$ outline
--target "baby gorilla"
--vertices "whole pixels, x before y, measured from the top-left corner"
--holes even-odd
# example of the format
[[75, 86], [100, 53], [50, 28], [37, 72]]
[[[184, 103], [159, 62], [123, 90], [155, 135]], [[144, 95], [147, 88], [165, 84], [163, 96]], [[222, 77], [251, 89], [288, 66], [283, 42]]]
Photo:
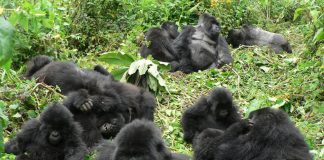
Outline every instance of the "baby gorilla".
[[224, 130], [232, 124], [240, 120], [241, 118], [237, 111], [236, 107], [233, 103], [232, 97], [231, 93], [227, 90], [223, 88], [217, 88], [212, 91], [208, 97], [203, 96], [191, 107], [187, 109], [184, 113], [182, 117], [181, 123], [183, 128], [184, 134], [184, 140], [189, 143], [192, 143], [193, 139], [202, 131], [207, 128], [214, 128]]
[[169, 62], [176, 60], [179, 58], [173, 48], [172, 43], [175, 38], [179, 35], [178, 28], [178, 26], [174, 23], [170, 22], [166, 22], [162, 24], [161, 28], [157, 28], [157, 27], [149, 29], [145, 35], [145, 39], [150, 42], [149, 46], [143, 45], [142, 46], [140, 52], [142, 57], [146, 58], [150, 53], [153, 57], [153, 58], [160, 61]]
[[62, 94], [67, 94], [71, 91], [75, 91], [82, 88], [96, 90], [93, 86], [98, 81], [112, 81], [114, 80], [111, 74], [106, 71], [103, 67], [99, 65], [95, 66], [93, 70], [85, 69], [81, 69], [73, 63], [71, 62], [52, 61], [50, 57], [42, 55], [32, 58], [27, 64], [27, 70], [25, 74], [26, 78], [30, 79], [33, 77], [37, 78], [38, 82], [43, 82], [48, 85], [56, 86], [56, 85], [60, 87]]
[[275, 53], [279, 53], [283, 51], [285, 51], [288, 53], [292, 53], [292, 50], [290, 45], [288, 41], [280, 34], [270, 32], [257, 28], [248, 25], [244, 25], [241, 29], [234, 29], [230, 31], [227, 40], [230, 45], [231, 43], [234, 48], [240, 47], [238, 46], [241, 45], [246, 45], [250, 46], [252, 45], [267, 46], [271, 48]]
[[[217, 133], [221, 136], [216, 136], [208, 143], [199, 139], [197, 141], [195, 151], [195, 156], [196, 160], [204, 160], [208, 159], [215, 160], [234, 160], [232, 159], [242, 160], [311, 160], [312, 158], [307, 145], [302, 135], [299, 131], [289, 119], [287, 114], [282, 111], [269, 108], [264, 108], [252, 112], [249, 116], [249, 121], [244, 121], [238, 122], [229, 127], [224, 133]], [[210, 135], [204, 137], [210, 137], [214, 135], [216, 131]], [[209, 134], [204, 131], [202, 134]]]
[[16, 137], [5, 144], [5, 153], [12, 153], [17, 155], [16, 158], [18, 160], [79, 160], [84, 159], [86, 152], [85, 144], [83, 142], [80, 137], [81, 133], [81, 129], [78, 123], [74, 122], [73, 116], [65, 107], [60, 104], [56, 103], [47, 107], [41, 114], [39, 119], [34, 119], [30, 120], [23, 125], [22, 130], [18, 133]]
[[123, 118], [127, 116], [127, 106], [122, 106], [114, 99], [110, 97], [102, 95], [89, 95], [87, 90], [82, 89], [75, 92], [71, 92], [68, 96], [64, 101], [64, 105], [72, 112], [74, 116], [74, 120], [80, 123], [83, 129], [82, 138], [89, 148], [94, 146], [98, 143], [104, 138], [106, 139], [113, 138], [125, 124], [127, 119]]
[[96, 160], [189, 160], [188, 156], [181, 154], [171, 153], [165, 145], [161, 137], [161, 133], [159, 129], [151, 122], [144, 120], [136, 120], [131, 123], [125, 126], [118, 134], [114, 140], [114, 143], [108, 142], [102, 145], [99, 149], [99, 155]]

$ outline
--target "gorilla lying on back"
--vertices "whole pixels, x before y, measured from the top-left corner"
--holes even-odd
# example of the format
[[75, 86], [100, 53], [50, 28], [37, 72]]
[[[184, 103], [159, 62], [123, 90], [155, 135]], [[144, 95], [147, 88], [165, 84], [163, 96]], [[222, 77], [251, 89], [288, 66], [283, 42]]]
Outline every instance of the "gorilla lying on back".
[[197, 135], [201, 133], [204, 129], [209, 128], [214, 128], [224, 130], [232, 124], [240, 120], [241, 118], [237, 111], [236, 107], [233, 103], [232, 97], [231, 93], [227, 90], [223, 88], [217, 88], [212, 91], [208, 97], [203, 96], [191, 107], [186, 110], [183, 115], [181, 120], [181, 124], [183, 128], [184, 134], [184, 140], [189, 143], [191, 143]]
[[25, 76], [29, 79], [33, 77], [37, 78], [39, 82], [43, 82], [46, 84], [54, 86], [59, 86], [63, 94], [66, 94], [71, 91], [75, 91], [82, 88], [87, 89], [96, 83], [96, 81], [113, 81], [113, 77], [102, 67], [98, 65], [93, 70], [81, 69], [71, 62], [52, 61], [50, 57], [42, 55], [32, 58], [27, 64], [27, 70]]
[[49, 85], [58, 85], [64, 95], [72, 91], [77, 91], [80, 89], [86, 89], [90, 95], [95, 95], [106, 96], [116, 101], [116, 105], [120, 105], [117, 107], [123, 107], [127, 106], [128, 111], [128, 115], [127, 119], [132, 120], [138, 118], [145, 118], [153, 121], [153, 116], [154, 110], [156, 105], [155, 98], [151, 93], [135, 86], [131, 84], [118, 82], [113, 80], [112, 76], [102, 68], [96, 66], [94, 70], [87, 70], [78, 68], [75, 64], [67, 62], [62, 62], [56, 61], [52, 62], [49, 57], [45, 56], [36, 56], [29, 62], [28, 62], [26, 75], [28, 78], [33, 77], [38, 78], [38, 80], [43, 82]]
[[74, 122], [72, 115], [65, 107], [60, 104], [56, 103], [49, 106], [42, 112], [39, 119], [34, 119], [30, 120], [24, 124], [21, 131], [17, 135], [17, 136], [5, 144], [5, 153], [12, 153], [17, 155], [16, 159], [19, 160], [83, 160], [87, 151], [84, 144], [80, 137], [81, 133], [81, 129], [78, 123]]
[[292, 53], [292, 50], [290, 45], [288, 41], [280, 34], [270, 32], [254, 27], [248, 25], [244, 25], [241, 29], [234, 29], [230, 31], [227, 40], [230, 45], [231, 43], [234, 48], [240, 47], [238, 46], [241, 45], [254, 45], [267, 46], [271, 48], [275, 53], [279, 53], [283, 51], [284, 51], [288, 53]]
[[204, 70], [213, 67], [222, 67], [223, 65], [231, 63], [233, 60], [229, 52], [228, 46], [226, 41], [220, 34], [220, 26], [217, 20], [212, 16], [208, 14], [202, 14], [199, 18], [198, 24], [196, 28], [191, 26], [186, 26], [180, 34], [174, 41], [174, 47], [175, 51], [180, 58], [179, 62], [171, 62], [172, 71], [176, 71], [179, 70], [188, 73], [194, 72], [200, 70]]
[[174, 23], [170, 22], [166, 22], [162, 24], [161, 28], [157, 28], [157, 27], [149, 29], [145, 35], [145, 39], [150, 42], [149, 46], [143, 45], [142, 46], [140, 52], [142, 57], [146, 58], [150, 53], [153, 57], [153, 58], [160, 61], [169, 62], [176, 60], [179, 58], [175, 52], [172, 45], [173, 40], [179, 35], [178, 28], [178, 26]]
[[249, 121], [244, 121], [238, 122], [229, 127], [224, 133], [216, 130], [213, 131], [207, 130], [200, 134], [205, 134], [201, 137], [208, 137], [210, 140], [213, 135], [215, 137], [207, 143], [204, 139], [197, 139], [195, 150], [195, 156], [196, 160], [271, 160], [310, 160], [313, 158], [310, 154], [309, 149], [302, 135], [299, 131], [289, 119], [287, 114], [282, 111], [269, 108], [264, 108], [252, 112], [249, 116]]
[[188, 156], [181, 154], [171, 153], [164, 143], [161, 137], [162, 136], [160, 130], [151, 122], [143, 120], [136, 120], [131, 123], [125, 126], [118, 134], [114, 140], [114, 143], [108, 142], [102, 145], [99, 149], [99, 155], [96, 160], [189, 160]]

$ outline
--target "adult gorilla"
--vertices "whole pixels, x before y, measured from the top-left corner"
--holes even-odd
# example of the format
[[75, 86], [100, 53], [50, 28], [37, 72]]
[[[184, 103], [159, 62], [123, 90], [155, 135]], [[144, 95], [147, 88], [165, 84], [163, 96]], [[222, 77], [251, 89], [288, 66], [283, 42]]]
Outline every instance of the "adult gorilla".
[[292, 50], [290, 45], [288, 41], [280, 34], [270, 32], [263, 30], [262, 29], [247, 25], [245, 25], [240, 29], [233, 29], [229, 32], [227, 40], [231, 45], [235, 48], [239, 47], [239, 45], [245, 45], [252, 46], [250, 45], [266, 46], [270, 47], [270, 49], [276, 53], [280, 53], [280, 52], [284, 51], [288, 53], [292, 53]]
[[81, 128], [78, 123], [73, 120], [73, 115], [61, 104], [56, 103], [47, 107], [41, 114], [39, 119], [35, 118], [30, 120], [23, 125], [22, 130], [18, 133], [16, 137], [5, 144], [5, 152], [15, 154], [17, 160], [80, 160], [84, 159], [87, 151], [85, 145], [81, 139]]
[[212, 16], [208, 14], [202, 14], [199, 18], [198, 24], [196, 28], [192, 26], [186, 26], [180, 34], [174, 41], [174, 48], [177, 54], [181, 58], [177, 62], [175, 61], [171, 63], [172, 69], [171, 71], [175, 71], [179, 70], [188, 73], [194, 72], [200, 70], [204, 70], [213, 67], [222, 67], [223, 65], [231, 63], [233, 61], [228, 49], [228, 46], [225, 40], [220, 34], [220, 26], [217, 20]]
[[177, 55], [172, 45], [173, 41], [179, 34], [178, 30], [178, 26], [175, 23], [171, 22], [166, 22], [162, 24], [161, 28], [157, 28], [157, 27], [149, 29], [145, 34], [145, 38], [147, 42], [148, 40], [150, 44], [147, 47], [145, 44], [141, 46], [140, 52], [142, 57], [146, 58], [150, 53], [153, 57], [153, 58], [160, 61], [169, 62], [173, 61], [178, 59]]
[[209, 129], [202, 132], [198, 137], [194, 148], [196, 160], [311, 160], [312, 157], [309, 151], [309, 148], [300, 132], [289, 119], [288, 115], [282, 111], [268, 108], [263, 108], [250, 113], [249, 117], [249, 121], [244, 121], [238, 122], [229, 127], [225, 132], [215, 129]]

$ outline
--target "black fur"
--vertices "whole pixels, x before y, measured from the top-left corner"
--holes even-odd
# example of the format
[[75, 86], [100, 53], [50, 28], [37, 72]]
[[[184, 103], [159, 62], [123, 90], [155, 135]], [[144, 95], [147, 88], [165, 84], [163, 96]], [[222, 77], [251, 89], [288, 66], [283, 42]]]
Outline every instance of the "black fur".
[[299, 131], [289, 119], [287, 114], [280, 110], [264, 108], [252, 112], [249, 116], [249, 121], [244, 121], [238, 122], [229, 127], [224, 133], [219, 136], [215, 136], [215, 139], [209, 140], [208, 144], [202, 141], [197, 141], [197, 147], [195, 151], [195, 156], [196, 160], [231, 160], [235, 159], [242, 160], [310, 160], [313, 158], [309, 152], [309, 149], [302, 135]]
[[59, 86], [63, 94], [66, 94], [71, 91], [75, 91], [82, 88], [87, 89], [97, 90], [95, 85], [100, 81], [112, 81], [113, 77], [109, 74], [109, 76], [105, 75], [110, 72], [104, 72], [102, 67], [95, 66], [95, 70], [81, 69], [73, 63], [69, 62], [51, 61], [50, 57], [41, 55], [42, 56], [37, 56], [31, 59], [27, 64], [27, 70], [25, 76], [30, 79], [30, 78], [34, 77], [38, 79], [38, 82], [43, 82], [46, 84], [54, 86]]
[[165, 146], [163, 141], [161, 137], [162, 136], [160, 131], [152, 122], [141, 120], [136, 120], [131, 123], [125, 126], [118, 134], [114, 140], [114, 143], [110, 142], [106, 142], [99, 150], [99, 154], [96, 160], [131, 160], [129, 159], [136, 160], [188, 160], [189, 158], [187, 155], [171, 153], [167, 147]]
[[233, 29], [229, 32], [227, 40], [230, 45], [231, 43], [234, 48], [240, 47], [238, 46], [241, 45], [245, 45], [249, 46], [253, 45], [266, 46], [270, 47], [275, 53], [279, 53], [283, 51], [287, 52], [288, 53], [292, 53], [292, 49], [288, 41], [280, 34], [270, 32], [263, 30], [262, 29], [247, 25], [245, 25], [240, 29]]
[[205, 129], [208, 128], [212, 128], [224, 130], [232, 124], [240, 120], [240, 116], [237, 112], [236, 107], [233, 102], [231, 93], [227, 90], [223, 88], [217, 88], [212, 91], [208, 97], [203, 96], [192, 106], [185, 111], [182, 117], [181, 122], [183, 128], [184, 134], [184, 140], [189, 143], [192, 143], [193, 139]]
[[[17, 136], [7, 143], [6, 142], [5, 149], [6, 153], [13, 153], [17, 155], [16, 159], [19, 160], [80, 160], [84, 159], [86, 152], [85, 144], [83, 142], [80, 137], [81, 135], [81, 129], [78, 123], [74, 122], [72, 114], [63, 106], [57, 103], [47, 107], [41, 114], [39, 119], [34, 119], [30, 120], [24, 124], [21, 131], [17, 135]], [[12, 148], [15, 148], [15, 152], [11, 152]], [[14, 147], [10, 146], [14, 144]]]
[[[107, 139], [112, 138], [117, 134], [124, 125], [138, 118], [143, 118], [153, 120], [155, 101], [151, 94], [147, 93], [144, 91], [139, 91], [140, 96], [136, 94], [137, 87], [129, 85], [129, 91], [126, 87], [126, 89], [123, 90], [122, 87], [117, 87], [123, 91], [115, 91], [125, 96], [117, 101], [114, 97], [103, 95], [105, 94], [97, 95], [89, 95], [88, 91], [83, 89], [75, 92], [71, 92], [68, 96], [64, 103], [71, 111], [74, 115], [74, 119], [79, 122], [82, 126], [84, 130], [83, 135], [83, 139], [89, 147], [95, 146], [99, 141], [103, 138]], [[127, 92], [127, 90], [134, 95], [127, 95], [122, 92]]]
[[152, 55], [154, 59], [161, 61], [168, 62], [174, 61], [178, 59], [177, 55], [173, 48], [172, 44], [173, 40], [177, 37], [179, 33], [178, 31], [178, 27], [175, 23], [169, 22], [167, 22], [162, 24], [161, 28], [153, 28], [149, 29], [145, 35], [145, 39], [151, 44], [147, 45], [143, 44], [140, 50], [141, 56], [145, 58], [149, 55]]
[[204, 70], [213, 67], [222, 67], [223, 65], [231, 63], [233, 61], [229, 51], [227, 43], [224, 39], [220, 34], [220, 26], [217, 20], [212, 16], [208, 14], [203, 14], [199, 17], [199, 21], [197, 27], [186, 26], [180, 34], [174, 41], [174, 47], [175, 51], [180, 58], [180, 60], [171, 63], [172, 71], [177, 71], [179, 70], [185, 73], [195, 72], [199, 70]]

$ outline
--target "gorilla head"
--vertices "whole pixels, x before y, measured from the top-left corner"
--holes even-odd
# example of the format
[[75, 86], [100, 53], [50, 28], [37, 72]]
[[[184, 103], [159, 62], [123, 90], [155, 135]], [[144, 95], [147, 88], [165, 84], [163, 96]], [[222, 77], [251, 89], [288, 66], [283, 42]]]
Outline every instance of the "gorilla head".
[[239, 29], [233, 29], [229, 31], [227, 39], [226, 39], [229, 44], [232, 44], [233, 48], [235, 48], [239, 47], [240, 43], [243, 39], [243, 36]]
[[36, 72], [41, 68], [50, 63], [51, 61], [52, 63], [52, 59], [49, 57], [44, 55], [41, 55], [37, 56], [33, 58], [29, 61], [28, 60], [26, 68], [27, 72], [25, 73], [25, 77], [29, 78]]
[[124, 127], [116, 137], [115, 141], [117, 146], [114, 157], [115, 160], [124, 159], [153, 160], [157, 160], [162, 159], [167, 156], [170, 156], [168, 151], [165, 147], [163, 142], [161, 138], [161, 132], [156, 128], [152, 122], [136, 120], [131, 123], [131, 124]]
[[43, 111], [40, 117], [40, 124], [41, 122], [40, 128], [40, 132], [42, 135], [42, 137], [46, 137], [45, 139], [47, 140], [49, 144], [54, 145], [58, 145], [66, 139], [67, 139], [67, 135], [71, 134], [74, 127], [71, 126], [75, 125], [74, 123], [73, 116], [63, 105], [59, 104], [54, 104], [54, 108], [52, 105]]
[[97, 124], [100, 131], [103, 137], [103, 138], [108, 139], [116, 136], [117, 134], [126, 123], [126, 121], [122, 114], [121, 114], [116, 111], [116, 113], [112, 112], [106, 112], [98, 115], [98, 120]]
[[153, 123], [146, 120], [135, 120], [128, 124], [122, 129], [120, 131], [114, 140], [114, 143], [107, 142], [102, 145], [99, 149], [99, 154], [96, 160], [158, 160], [187, 160], [190, 158], [186, 155], [174, 153], [171, 153], [167, 147], [165, 146], [161, 136], [161, 132]]
[[233, 106], [233, 101], [232, 96], [230, 92], [223, 88], [219, 88], [214, 90], [213, 90], [207, 99], [208, 104], [210, 105], [211, 113], [212, 114], [213, 114], [216, 119], [223, 119], [233, 112], [237, 112], [236, 111], [235, 107], [230, 107]]
[[200, 15], [198, 23], [199, 24], [197, 25], [202, 27], [205, 34], [210, 38], [215, 41], [217, 41], [218, 37], [220, 33], [220, 26], [217, 20], [212, 16], [206, 13]]
[[171, 38], [171, 39], [175, 39], [179, 34], [178, 30], [178, 26], [173, 22], [165, 22], [161, 25], [161, 29], [163, 29], [168, 32]]

